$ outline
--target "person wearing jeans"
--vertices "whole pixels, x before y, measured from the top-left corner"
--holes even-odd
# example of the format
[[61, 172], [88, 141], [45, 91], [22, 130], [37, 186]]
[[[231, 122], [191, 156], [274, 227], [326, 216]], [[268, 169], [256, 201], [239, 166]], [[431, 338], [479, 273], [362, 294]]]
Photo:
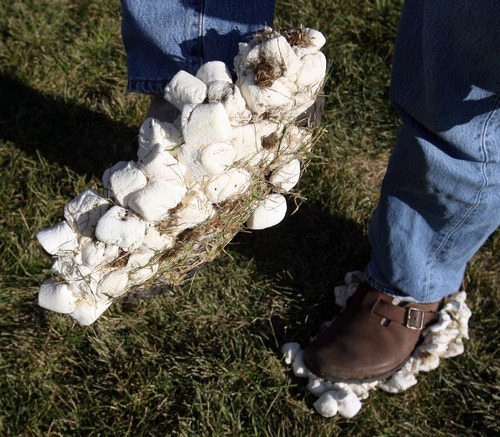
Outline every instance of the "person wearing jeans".
[[[463, 0], [406, 0], [396, 42], [391, 89], [391, 99], [402, 123], [382, 186], [380, 200], [371, 220], [369, 232], [372, 254], [366, 270], [366, 282], [360, 286], [341, 315], [305, 349], [305, 363], [316, 374], [332, 381], [367, 381], [387, 377], [403, 366], [420, 340], [422, 330], [437, 319], [437, 312], [445, 297], [459, 290], [467, 262], [500, 223], [500, 18], [500, 2], [493, 0], [474, 2]], [[127, 52], [128, 90], [161, 95], [166, 84], [180, 68], [194, 74], [202, 63], [212, 60], [222, 60], [231, 68], [240, 41], [273, 22], [274, 2], [261, 0], [242, 3], [230, 1], [194, 0], [123, 0], [123, 41]]]

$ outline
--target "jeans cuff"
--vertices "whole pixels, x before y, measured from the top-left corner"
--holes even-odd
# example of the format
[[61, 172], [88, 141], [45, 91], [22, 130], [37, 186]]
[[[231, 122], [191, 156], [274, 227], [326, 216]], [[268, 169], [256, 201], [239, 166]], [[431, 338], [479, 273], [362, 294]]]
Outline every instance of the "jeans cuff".
[[391, 286], [386, 283], [379, 280], [375, 279], [373, 275], [370, 274], [370, 265], [368, 265], [364, 271], [365, 275], [365, 280], [374, 288], [378, 291], [393, 297], [400, 298], [408, 302], [416, 302], [418, 301], [414, 298]]
[[132, 92], [136, 92], [148, 94], [159, 94], [163, 95], [164, 89], [170, 80], [139, 80], [129, 79], [127, 83], [127, 91]]

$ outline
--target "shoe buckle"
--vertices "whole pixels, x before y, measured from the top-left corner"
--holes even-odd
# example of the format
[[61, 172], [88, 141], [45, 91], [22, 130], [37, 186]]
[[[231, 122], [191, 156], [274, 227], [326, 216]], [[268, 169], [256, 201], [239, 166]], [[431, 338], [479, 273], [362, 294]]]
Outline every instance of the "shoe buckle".
[[425, 314], [423, 310], [417, 308], [409, 307], [407, 310], [405, 320], [405, 327], [414, 330], [422, 330], [424, 326]]

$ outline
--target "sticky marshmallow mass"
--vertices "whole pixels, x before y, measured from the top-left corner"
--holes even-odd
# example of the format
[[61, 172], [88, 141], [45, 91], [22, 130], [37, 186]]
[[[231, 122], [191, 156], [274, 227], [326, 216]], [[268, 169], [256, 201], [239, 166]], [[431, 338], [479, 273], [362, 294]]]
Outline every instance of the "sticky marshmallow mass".
[[[311, 129], [294, 126], [295, 117], [313, 104], [324, 78], [327, 64], [320, 50], [325, 41], [320, 32], [305, 28], [279, 34], [268, 28], [241, 45], [232, 67], [218, 61], [204, 63], [194, 75], [184, 71], [178, 72], [164, 89], [164, 98], [179, 110], [178, 119], [166, 121], [148, 117], [139, 128], [137, 160], [119, 162], [107, 169], [102, 178], [103, 192], [93, 189], [86, 190], [68, 202], [64, 209], [64, 220], [54, 226], [37, 232], [37, 237], [44, 250], [54, 257], [52, 272], [59, 278], [46, 280], [39, 290], [39, 304], [46, 309], [68, 315], [82, 325], [94, 323], [112, 303], [129, 292], [143, 289], [160, 277], [178, 283], [189, 268], [211, 260], [245, 224], [250, 229], [262, 229], [278, 224], [286, 216], [286, 193], [296, 185], [300, 176], [300, 154], [310, 149]], [[176, 266], [181, 261], [187, 265]]]

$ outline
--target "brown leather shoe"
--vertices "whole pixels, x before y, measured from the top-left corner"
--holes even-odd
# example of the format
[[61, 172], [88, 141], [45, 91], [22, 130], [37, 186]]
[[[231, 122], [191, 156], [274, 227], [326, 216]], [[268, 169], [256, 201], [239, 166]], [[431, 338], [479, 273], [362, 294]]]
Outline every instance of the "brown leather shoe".
[[421, 331], [438, 319], [437, 312], [442, 301], [428, 304], [409, 303], [393, 304], [393, 298], [374, 289], [368, 283], [363, 283], [349, 300], [345, 309], [324, 332], [320, 333], [316, 340], [307, 347], [304, 354], [305, 363], [312, 372], [325, 379], [336, 382], [368, 382], [380, 379], [385, 379], [404, 366], [421, 338]]

